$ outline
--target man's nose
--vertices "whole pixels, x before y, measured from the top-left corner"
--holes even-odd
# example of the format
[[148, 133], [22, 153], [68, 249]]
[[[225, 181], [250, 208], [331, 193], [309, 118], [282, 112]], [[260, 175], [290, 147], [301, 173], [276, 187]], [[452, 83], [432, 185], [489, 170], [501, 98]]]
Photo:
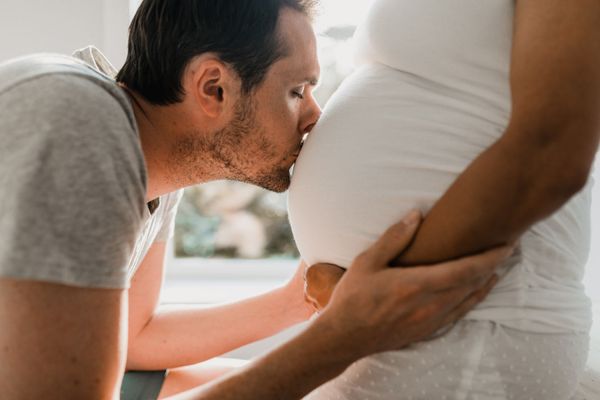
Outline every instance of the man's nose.
[[321, 109], [318, 103], [314, 99], [308, 111], [307, 109], [306, 116], [301, 127], [301, 134], [310, 133], [318, 121], [322, 113]]

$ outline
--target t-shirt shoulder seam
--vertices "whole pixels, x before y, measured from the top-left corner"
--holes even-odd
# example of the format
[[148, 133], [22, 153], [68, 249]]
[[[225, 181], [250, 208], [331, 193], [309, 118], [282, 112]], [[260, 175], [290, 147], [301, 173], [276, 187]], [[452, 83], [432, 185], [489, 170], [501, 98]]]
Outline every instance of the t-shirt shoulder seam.
[[[53, 75], [64, 76], [72, 76], [76, 78], [96, 84], [100, 88], [114, 99], [124, 110], [132, 129], [136, 130], [136, 126], [132, 118], [132, 110], [125, 107], [120, 99], [115, 94], [108, 90], [101, 84], [94, 82], [94, 79], [89, 75], [83, 72], [73, 71], [49, 71], [45, 72], [42, 72], [26, 78], [24, 78], [0, 90], [0, 95], [3, 95], [17, 88], [22, 85]], [[106, 81], [111, 78], [105, 77]], [[97, 79], [101, 82], [101, 77]]]

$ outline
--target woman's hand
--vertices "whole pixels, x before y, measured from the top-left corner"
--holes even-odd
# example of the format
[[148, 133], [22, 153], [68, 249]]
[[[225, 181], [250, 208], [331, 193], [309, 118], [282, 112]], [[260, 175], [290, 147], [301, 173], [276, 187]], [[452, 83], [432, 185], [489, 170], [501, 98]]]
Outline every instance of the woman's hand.
[[305, 280], [306, 278], [305, 291], [305, 295], [308, 302], [313, 306], [316, 311], [320, 311], [326, 307], [337, 284], [346, 271], [342, 268], [332, 264], [325, 264], [321, 263], [309, 267], [306, 271]]
[[284, 294], [284, 300], [289, 306], [290, 311], [296, 315], [298, 322], [304, 321], [310, 318], [316, 311], [312, 303], [305, 293], [305, 277], [308, 265], [305, 262], [301, 260], [299, 265], [294, 275], [283, 288]]

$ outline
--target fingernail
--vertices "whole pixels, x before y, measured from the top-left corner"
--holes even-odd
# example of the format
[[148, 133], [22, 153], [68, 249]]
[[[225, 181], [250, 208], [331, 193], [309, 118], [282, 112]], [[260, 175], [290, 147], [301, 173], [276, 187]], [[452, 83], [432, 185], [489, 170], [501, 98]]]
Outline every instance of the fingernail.
[[403, 221], [407, 226], [411, 226], [415, 225], [419, 223], [421, 219], [421, 214], [419, 210], [414, 209], [405, 217], [404, 217]]

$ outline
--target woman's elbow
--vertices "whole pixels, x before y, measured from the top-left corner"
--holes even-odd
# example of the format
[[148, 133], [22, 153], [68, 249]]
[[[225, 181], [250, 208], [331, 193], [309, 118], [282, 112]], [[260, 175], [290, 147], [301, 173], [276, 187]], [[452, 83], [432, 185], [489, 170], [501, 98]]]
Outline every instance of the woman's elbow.
[[509, 129], [501, 140], [501, 146], [513, 160], [520, 160], [517, 164], [529, 171], [524, 175], [529, 177], [531, 187], [543, 187], [542, 191], [545, 196], [569, 198], [581, 191], [587, 185], [598, 146], [598, 133], [596, 127], [584, 127], [580, 124], [566, 124], [559, 128], [539, 127], [535, 128], [531, 125], [521, 124], [512, 124]]
[[591, 164], [578, 160], [569, 160], [543, 169], [541, 178], [544, 183], [542, 186], [545, 188], [544, 195], [552, 197], [558, 200], [566, 201], [578, 193], [585, 188], [588, 182], [591, 171]]

